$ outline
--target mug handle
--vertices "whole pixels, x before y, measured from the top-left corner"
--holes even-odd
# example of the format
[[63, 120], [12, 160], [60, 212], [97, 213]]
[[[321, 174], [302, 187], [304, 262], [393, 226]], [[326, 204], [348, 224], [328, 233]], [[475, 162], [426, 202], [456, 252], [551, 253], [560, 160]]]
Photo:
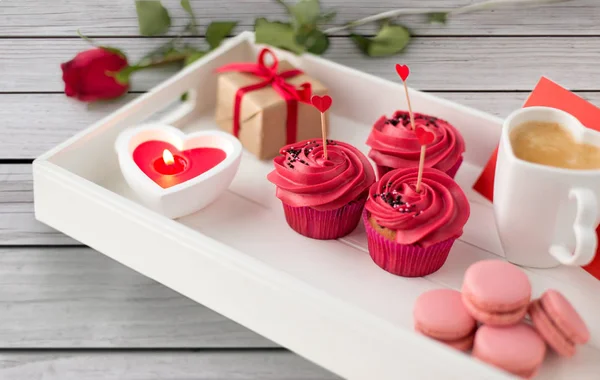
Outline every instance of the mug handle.
[[573, 253], [563, 245], [552, 245], [548, 252], [563, 265], [576, 265], [581, 266], [589, 264], [595, 255], [598, 244], [596, 232], [598, 217], [598, 202], [595, 195], [591, 190], [582, 188], [572, 188], [569, 193], [569, 199], [575, 199], [577, 203], [577, 207], [575, 219], [573, 227], [576, 242], [576, 246]]

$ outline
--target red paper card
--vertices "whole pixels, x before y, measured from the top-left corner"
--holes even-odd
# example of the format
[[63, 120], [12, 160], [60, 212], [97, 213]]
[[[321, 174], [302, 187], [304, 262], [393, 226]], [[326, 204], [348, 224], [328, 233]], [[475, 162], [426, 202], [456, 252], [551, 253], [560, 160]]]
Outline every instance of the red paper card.
[[[567, 112], [578, 118], [586, 127], [600, 131], [600, 108], [597, 107], [564, 88], [544, 77], [543, 76], [534, 89], [525, 103], [523, 107], [538, 106], [544, 106], [556, 108]], [[497, 151], [495, 151], [474, 186], [474, 189], [493, 202], [493, 190]], [[599, 280], [600, 278], [600, 246], [594, 260], [589, 265], [582, 267]], [[600, 225], [597, 230], [598, 237], [600, 241]]]

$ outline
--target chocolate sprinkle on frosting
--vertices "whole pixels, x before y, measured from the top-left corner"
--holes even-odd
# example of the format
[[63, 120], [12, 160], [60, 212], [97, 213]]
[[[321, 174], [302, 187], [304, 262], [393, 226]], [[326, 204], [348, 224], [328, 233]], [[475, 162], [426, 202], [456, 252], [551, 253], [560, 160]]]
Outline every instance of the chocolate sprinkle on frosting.
[[373, 195], [373, 199], [379, 196], [382, 200], [392, 207], [397, 208], [405, 204], [406, 203], [402, 201], [402, 199], [400, 195], [393, 194], [392, 192], [385, 192], [387, 193], [375, 194]]
[[288, 149], [287, 148], [286, 154], [288, 154], [287, 161], [287, 165], [288, 167], [293, 169], [294, 167], [292, 164], [299, 160], [298, 158], [301, 153], [302, 153], [302, 149], [300, 148], [296, 148], [292, 147]]
[[[401, 122], [404, 127], [408, 126], [410, 123], [410, 117], [408, 113], [403, 113], [395, 117], [387, 120], [386, 123], [396, 126]], [[425, 121], [425, 126], [433, 126], [439, 128], [437, 122], [437, 118], [419, 114], [415, 115], [415, 122], [420, 121]]]
[[421, 213], [421, 211], [416, 211], [414, 205], [412, 205], [403, 201], [402, 198], [397, 191], [390, 191], [388, 192], [372, 194], [372, 199], [380, 198], [387, 204], [395, 209], [399, 212], [403, 214], [408, 213], [415, 213], [411, 216], [418, 217]]
[[[311, 166], [306, 160], [300, 159], [300, 156], [303, 152], [304, 156], [309, 156], [314, 149], [315, 148], [323, 145], [318, 143], [317, 144], [318, 140], [311, 140], [313, 141], [308, 141], [303, 144], [302, 147], [292, 147], [282, 150], [282, 154], [287, 154], [286, 163], [288, 167], [293, 169], [295, 167], [291, 164], [298, 162], [307, 166]], [[331, 146], [337, 145], [337, 141], [333, 140], [326, 140], [326, 144]]]

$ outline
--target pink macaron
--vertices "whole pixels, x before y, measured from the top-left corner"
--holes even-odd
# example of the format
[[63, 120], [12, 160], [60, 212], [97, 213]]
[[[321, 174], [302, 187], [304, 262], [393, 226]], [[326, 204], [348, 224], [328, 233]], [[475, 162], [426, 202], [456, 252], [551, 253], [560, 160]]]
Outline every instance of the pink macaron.
[[463, 304], [460, 292], [450, 289], [436, 289], [421, 294], [416, 301], [413, 311], [415, 330], [423, 334], [446, 344], [461, 351], [467, 351], [471, 349], [476, 328], [476, 322], [466, 309]]
[[539, 299], [532, 302], [529, 309], [529, 314], [536, 329], [552, 349], [562, 356], [569, 357], [573, 356], [576, 351], [576, 344], [585, 344], [590, 338], [590, 333], [585, 323], [577, 312], [570, 303], [562, 294], [554, 290], [547, 290]]
[[465, 306], [471, 315], [477, 320], [482, 323], [494, 326], [509, 326], [519, 322], [526, 316], [531, 296], [531, 286], [527, 275], [517, 267], [507, 262], [496, 260], [483, 260], [470, 266], [465, 273], [462, 289], [462, 295]]
[[474, 344], [472, 355], [478, 359], [502, 369], [523, 378], [530, 378], [535, 376], [544, 359], [546, 352], [546, 346], [544, 341], [534, 329], [529, 325], [522, 322], [512, 326], [501, 326], [503, 327], [485, 325], [480, 327], [475, 336]]

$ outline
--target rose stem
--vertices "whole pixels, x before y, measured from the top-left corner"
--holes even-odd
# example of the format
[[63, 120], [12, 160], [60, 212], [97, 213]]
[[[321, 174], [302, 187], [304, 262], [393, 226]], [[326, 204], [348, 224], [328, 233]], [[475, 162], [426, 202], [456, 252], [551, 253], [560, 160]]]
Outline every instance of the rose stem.
[[426, 145], [422, 145], [421, 147], [420, 158], [416, 188], [417, 193], [421, 193], [421, 185], [424, 168], [426, 151]]
[[321, 123], [322, 131], [323, 147], [324, 157], [326, 161], [328, 159], [327, 148], [327, 125], [325, 116], [325, 112], [321, 112]]
[[413, 131], [416, 130], [413, 112], [412, 109], [409, 95], [408, 88], [406, 83], [407, 82], [403, 80], [403, 83], [406, 96], [409, 113], [411, 124], [412, 129]]

